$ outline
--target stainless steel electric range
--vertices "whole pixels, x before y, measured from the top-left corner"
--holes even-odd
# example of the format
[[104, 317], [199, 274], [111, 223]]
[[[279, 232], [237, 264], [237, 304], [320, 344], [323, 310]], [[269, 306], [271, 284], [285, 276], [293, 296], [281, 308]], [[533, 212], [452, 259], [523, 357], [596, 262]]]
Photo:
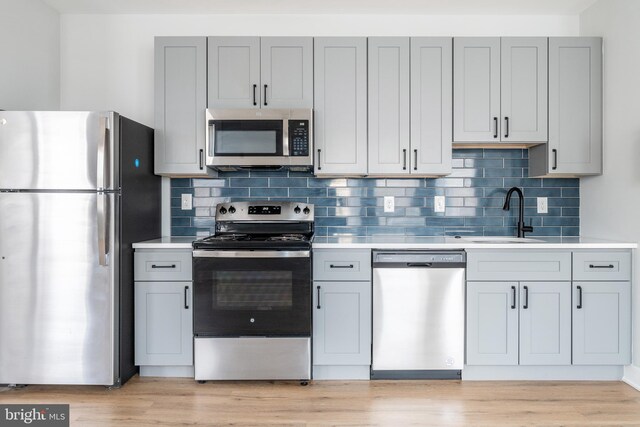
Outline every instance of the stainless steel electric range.
[[219, 204], [216, 208], [215, 235], [194, 242], [193, 265], [194, 296], [195, 380], [287, 379], [306, 381], [311, 377], [311, 245], [314, 227], [314, 206], [301, 202], [238, 202]]

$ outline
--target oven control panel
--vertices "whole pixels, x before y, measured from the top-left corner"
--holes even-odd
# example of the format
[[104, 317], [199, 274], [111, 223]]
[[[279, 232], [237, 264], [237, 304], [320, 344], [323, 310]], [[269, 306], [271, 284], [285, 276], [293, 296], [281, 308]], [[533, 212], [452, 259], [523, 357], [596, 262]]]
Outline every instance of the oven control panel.
[[250, 205], [248, 208], [248, 215], [280, 215], [282, 211], [281, 206], [272, 206]]
[[314, 204], [295, 202], [273, 202], [269, 201], [259, 202], [239, 202], [220, 203], [216, 206], [215, 221], [258, 221], [262, 220], [275, 221], [308, 221], [312, 222], [314, 219]]

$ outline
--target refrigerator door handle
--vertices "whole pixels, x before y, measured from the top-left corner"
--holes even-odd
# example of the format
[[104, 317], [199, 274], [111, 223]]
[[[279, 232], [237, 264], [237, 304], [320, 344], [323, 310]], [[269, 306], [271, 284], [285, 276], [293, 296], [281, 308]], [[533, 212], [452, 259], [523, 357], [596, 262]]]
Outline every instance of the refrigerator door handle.
[[108, 152], [109, 128], [108, 117], [100, 117], [99, 121], [100, 125], [100, 133], [101, 137], [98, 142], [97, 161], [97, 188], [99, 191], [105, 189], [107, 184], [108, 179], [106, 175], [107, 171], [106, 165], [108, 158]]
[[97, 196], [97, 217], [98, 225], [97, 223], [98, 239], [98, 250], [99, 264], [102, 266], [108, 266], [109, 240], [109, 199], [110, 195], [107, 193], [99, 192]]

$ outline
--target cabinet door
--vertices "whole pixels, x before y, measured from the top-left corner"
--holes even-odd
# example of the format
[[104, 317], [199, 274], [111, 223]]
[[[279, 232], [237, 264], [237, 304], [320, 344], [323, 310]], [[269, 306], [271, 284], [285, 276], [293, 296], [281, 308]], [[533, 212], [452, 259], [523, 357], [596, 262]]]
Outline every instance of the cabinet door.
[[260, 78], [260, 37], [208, 37], [208, 108], [260, 108], [261, 103]]
[[192, 314], [192, 289], [191, 282], [135, 282], [135, 365], [159, 365], [164, 366], [193, 365], [193, 337]]
[[577, 37], [579, 38], [549, 38], [549, 118], [548, 171], [552, 174], [602, 174], [602, 38]]
[[467, 357], [466, 364], [471, 365], [518, 365], [518, 282], [467, 282]]
[[154, 166], [156, 174], [171, 176], [207, 176], [215, 174], [204, 165], [205, 133], [205, 118], [207, 78], [207, 40], [203, 37], [155, 37], [155, 120], [155, 159]]
[[626, 365], [631, 363], [631, 307], [630, 282], [574, 282], [573, 287], [574, 300], [573, 305], [573, 365]]
[[313, 37], [264, 37], [260, 39], [261, 59], [261, 102], [262, 108], [313, 108]]
[[410, 133], [411, 147], [410, 163], [411, 173], [422, 175], [443, 175], [451, 173], [452, 153], [452, 38], [411, 38], [411, 129]]
[[520, 365], [571, 365], [571, 282], [520, 282]]
[[500, 38], [486, 37], [478, 37], [466, 38], [454, 38], [454, 117], [454, 142], [500, 142]]
[[313, 325], [313, 365], [371, 365], [371, 282], [322, 282], [314, 281]]
[[409, 58], [409, 37], [369, 37], [368, 42], [368, 154], [369, 161], [368, 168], [369, 174], [409, 174], [409, 168]]
[[536, 38], [516, 37], [514, 38], [501, 38], [501, 113], [502, 125], [501, 140], [509, 142], [544, 142], [548, 140], [547, 129], [547, 38], [541, 37]]
[[314, 104], [316, 155], [314, 171], [317, 175], [328, 174], [348, 174], [363, 175], [367, 173], [367, 39], [363, 37], [348, 38], [340, 37], [322, 37], [314, 39]]

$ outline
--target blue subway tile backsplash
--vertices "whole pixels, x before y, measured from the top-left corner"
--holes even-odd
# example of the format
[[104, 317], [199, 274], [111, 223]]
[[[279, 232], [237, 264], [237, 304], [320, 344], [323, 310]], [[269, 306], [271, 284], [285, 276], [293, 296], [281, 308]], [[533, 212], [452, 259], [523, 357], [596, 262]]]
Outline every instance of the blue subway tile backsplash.
[[[579, 236], [579, 180], [574, 178], [528, 178], [528, 151], [520, 149], [455, 149], [453, 153], [453, 174], [442, 178], [316, 178], [309, 172], [271, 171], [251, 171], [221, 172], [218, 178], [208, 179], [177, 178], [171, 180], [171, 233], [176, 236], [205, 236], [213, 233], [215, 205], [222, 202], [254, 200], [288, 200], [316, 204], [316, 235], [355, 235], [359, 236], [381, 234], [433, 236], [456, 235], [516, 235], [517, 198], [512, 201], [512, 210], [503, 212], [502, 207], [507, 190], [513, 186], [522, 187], [525, 197], [525, 219], [535, 227], [532, 236]], [[437, 195], [446, 195], [446, 213], [436, 213], [433, 209], [433, 197]], [[194, 195], [192, 210], [181, 210], [180, 197], [184, 192]], [[536, 210], [536, 197], [548, 197], [548, 214], [538, 214]], [[395, 213], [383, 212], [383, 196], [395, 196]]]

